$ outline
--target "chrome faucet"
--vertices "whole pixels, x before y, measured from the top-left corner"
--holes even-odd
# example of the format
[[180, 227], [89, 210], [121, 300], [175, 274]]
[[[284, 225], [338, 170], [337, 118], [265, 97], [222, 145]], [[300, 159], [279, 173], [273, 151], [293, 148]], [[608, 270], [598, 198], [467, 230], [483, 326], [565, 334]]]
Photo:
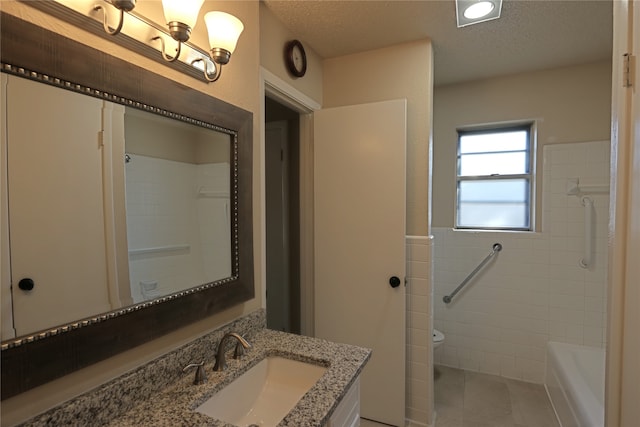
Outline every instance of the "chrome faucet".
[[222, 371], [226, 369], [225, 348], [227, 341], [232, 338], [235, 338], [238, 342], [236, 345], [234, 353], [234, 359], [238, 359], [243, 353], [245, 349], [251, 348], [251, 344], [241, 336], [235, 332], [231, 332], [224, 335], [219, 344], [218, 347], [215, 358], [215, 364], [213, 370], [216, 371]]

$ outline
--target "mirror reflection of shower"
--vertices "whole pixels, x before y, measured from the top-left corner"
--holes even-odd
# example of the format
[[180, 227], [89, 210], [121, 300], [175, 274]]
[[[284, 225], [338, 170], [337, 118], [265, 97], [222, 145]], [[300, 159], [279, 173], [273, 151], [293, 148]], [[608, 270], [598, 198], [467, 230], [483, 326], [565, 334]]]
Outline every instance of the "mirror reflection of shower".
[[131, 294], [135, 303], [153, 299], [199, 285], [231, 276], [230, 161], [230, 135], [217, 132], [128, 108], [125, 114], [125, 171], [127, 234], [129, 253], [129, 273]]

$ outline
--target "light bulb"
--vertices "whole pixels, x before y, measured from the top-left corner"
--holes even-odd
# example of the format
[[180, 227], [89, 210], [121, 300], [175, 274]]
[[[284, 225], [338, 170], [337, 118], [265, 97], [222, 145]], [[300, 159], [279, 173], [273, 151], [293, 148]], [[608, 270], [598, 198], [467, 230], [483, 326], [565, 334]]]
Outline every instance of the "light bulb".
[[480, 1], [473, 4], [466, 8], [463, 14], [465, 18], [472, 20], [481, 18], [487, 15], [492, 12], [495, 6], [492, 2], [488, 1]]

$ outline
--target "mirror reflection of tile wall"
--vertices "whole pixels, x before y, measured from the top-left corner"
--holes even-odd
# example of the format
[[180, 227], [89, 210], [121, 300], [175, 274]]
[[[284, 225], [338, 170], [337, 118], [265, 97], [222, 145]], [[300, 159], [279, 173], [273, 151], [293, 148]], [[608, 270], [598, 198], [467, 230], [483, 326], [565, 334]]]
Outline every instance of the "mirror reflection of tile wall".
[[230, 241], [229, 163], [197, 164], [180, 162], [132, 154], [126, 166], [127, 219], [130, 282], [133, 301], [137, 303], [227, 277], [231, 275]]

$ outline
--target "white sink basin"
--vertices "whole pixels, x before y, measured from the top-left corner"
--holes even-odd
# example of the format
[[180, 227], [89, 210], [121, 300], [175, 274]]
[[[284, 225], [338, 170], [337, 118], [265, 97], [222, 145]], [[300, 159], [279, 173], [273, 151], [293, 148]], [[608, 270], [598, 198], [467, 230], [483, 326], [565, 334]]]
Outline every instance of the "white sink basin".
[[196, 411], [212, 417], [240, 427], [245, 427], [253, 424], [263, 427], [276, 426], [291, 410], [304, 395], [318, 380], [327, 369], [323, 367], [280, 357], [270, 357], [263, 360], [236, 379], [197, 408]]

